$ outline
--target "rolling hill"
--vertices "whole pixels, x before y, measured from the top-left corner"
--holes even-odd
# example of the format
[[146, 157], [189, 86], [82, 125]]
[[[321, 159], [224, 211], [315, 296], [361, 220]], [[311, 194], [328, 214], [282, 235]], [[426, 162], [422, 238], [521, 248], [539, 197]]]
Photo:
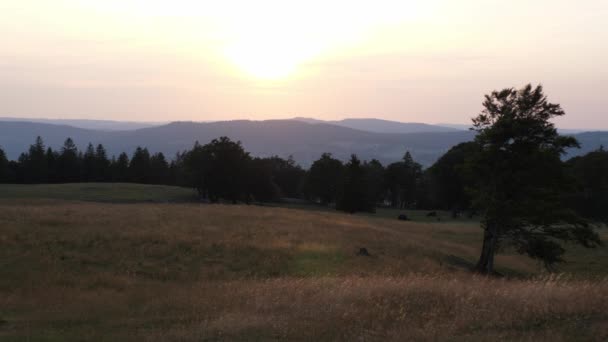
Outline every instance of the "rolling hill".
[[150, 127], [159, 126], [167, 123], [159, 122], [145, 122], [125, 121], [103, 120], [79, 119], [56, 119], [34, 118], [22, 118], [0, 117], [0, 121], [7, 121], [26, 122], [61, 125], [66, 125], [80, 128], [96, 130], [113, 131], [119, 131], [132, 130]]
[[416, 133], [439, 132], [454, 132], [468, 129], [467, 128], [457, 127], [459, 128], [440, 125], [433, 125], [424, 123], [408, 122], [402, 122], [370, 118], [351, 118], [335, 121], [327, 121], [309, 118], [297, 117], [292, 120], [305, 122], [313, 124], [330, 124], [343, 127], [378, 133]]

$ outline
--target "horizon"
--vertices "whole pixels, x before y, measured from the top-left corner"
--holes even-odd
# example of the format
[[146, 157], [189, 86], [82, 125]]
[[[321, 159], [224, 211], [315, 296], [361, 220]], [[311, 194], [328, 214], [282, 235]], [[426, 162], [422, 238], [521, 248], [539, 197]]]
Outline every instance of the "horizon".
[[[303, 123], [314, 124], [304, 120], [322, 121], [322, 123], [329, 124], [338, 123], [347, 120], [376, 120], [406, 124], [418, 124], [465, 130], [465, 126], [472, 126], [472, 124], [457, 122], [435, 122], [413, 121], [402, 121], [371, 117], [346, 117], [329, 120], [319, 118], [303, 116], [284, 117], [265, 119], [259, 119], [241, 118], [213, 120], [206, 121], [194, 120], [147, 121], [139, 120], [126, 120], [114, 119], [92, 118], [84, 118], [80, 117], [70, 118], [26, 117], [4, 116], [0, 116], [0, 121], [11, 121], [36, 122], [53, 124], [52, 121], [77, 121], [104, 122], [130, 124], [144, 124], [152, 126], [159, 126], [182, 122], [200, 123], [202, 124], [220, 122], [243, 121], [259, 122], [268, 121], [298, 121]], [[575, 133], [582, 132], [599, 132], [608, 131], [608, 128], [569, 127], [565, 127], [555, 124], [555, 127], [559, 130], [570, 131]]]
[[358, 1], [308, 2], [305, 7], [278, 0], [266, 0], [254, 3], [234, 0], [213, 4], [191, 0], [164, 1], [112, 0], [101, 2], [86, 0], [59, 0], [52, 3], [36, 0], [0, 4], [5, 19], [0, 25], [4, 49], [0, 66], [0, 115], [26, 119], [102, 120], [140, 122], [259, 120], [286, 119], [300, 116], [332, 121], [347, 118], [373, 118], [401, 122], [467, 124], [480, 110], [484, 95], [494, 90], [542, 83], [551, 102], [561, 104], [567, 115], [555, 121], [558, 128], [608, 130], [607, 100], [608, 76], [608, 29], [603, 19], [608, 16], [608, 3], [598, 0], [585, 0], [574, 5], [568, 1], [511, 2], [468, 0], [455, 4], [446, 0], [418, 1], [381, 0], [373, 5]]

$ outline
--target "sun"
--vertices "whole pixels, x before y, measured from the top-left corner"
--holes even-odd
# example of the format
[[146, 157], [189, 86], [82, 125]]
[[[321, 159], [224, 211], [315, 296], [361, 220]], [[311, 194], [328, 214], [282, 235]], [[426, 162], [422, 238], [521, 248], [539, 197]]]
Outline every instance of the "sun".
[[226, 51], [226, 55], [229, 61], [240, 70], [251, 76], [256, 78], [273, 80], [287, 77], [295, 72], [300, 63], [304, 61], [304, 57], [290, 52], [279, 44], [270, 42], [266, 43], [252, 42], [245, 42], [229, 47]]
[[379, 0], [375, 4], [365, 1], [339, 0], [330, 1], [312, 0], [297, 5], [293, 2], [281, 0], [259, 0], [261, 1], [239, 3], [240, 11], [231, 10], [223, 19], [224, 29], [228, 33], [224, 50], [225, 58], [234, 66], [251, 77], [262, 79], [282, 79], [292, 77], [301, 73], [304, 66], [316, 58], [360, 43], [373, 34], [375, 29], [421, 16], [422, 10], [421, 2], [413, 0]]
[[382, 28], [421, 17], [428, 5], [442, 0], [379, 0], [372, 2], [361, 0], [311, 0], [304, 2], [281, 0], [228, 0], [211, 2], [195, 0], [65, 0], [77, 3], [102, 13], [113, 13], [129, 26], [144, 28], [136, 33], [142, 33], [141, 38], [151, 41], [174, 41], [176, 45], [193, 54], [199, 52], [221, 57], [220, 66], [230, 65], [231, 70], [255, 79], [278, 80], [306, 74], [306, 65], [314, 65], [315, 59], [335, 52], [346, 51], [351, 47], [373, 41], [374, 33]]
[[241, 71], [252, 77], [261, 79], [274, 80], [290, 77], [297, 73], [297, 69], [323, 51], [322, 45], [302, 39], [296, 39], [292, 36], [288, 37], [275, 34], [269, 34], [259, 33], [254, 37], [244, 37], [226, 47], [225, 54], [227, 60]]
[[239, 70], [252, 77], [262, 79], [279, 79], [294, 76], [304, 64], [324, 52], [332, 43], [330, 30], [328, 30], [325, 37], [316, 29], [299, 21], [284, 11], [278, 11], [281, 15], [273, 13], [262, 12], [258, 10], [255, 16], [249, 17], [238, 17], [229, 23], [225, 29], [228, 33], [223, 51], [226, 59]]

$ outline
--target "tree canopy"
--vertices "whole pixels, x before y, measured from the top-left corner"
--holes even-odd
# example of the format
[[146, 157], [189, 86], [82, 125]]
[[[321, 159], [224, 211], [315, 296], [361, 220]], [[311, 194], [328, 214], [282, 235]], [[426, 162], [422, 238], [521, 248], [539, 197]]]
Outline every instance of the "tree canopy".
[[519, 90], [509, 88], [486, 95], [482, 112], [473, 119], [474, 128], [478, 133], [475, 140], [481, 150], [473, 157], [471, 162], [476, 176], [473, 197], [474, 206], [480, 209], [483, 214], [482, 226], [484, 231], [482, 252], [476, 267], [480, 273], [494, 273], [494, 255], [499, 248], [513, 247], [521, 253], [540, 260], [548, 267], [562, 260], [564, 250], [559, 241], [569, 241], [592, 247], [600, 243], [599, 238], [587, 222], [565, 204], [565, 194], [572, 189], [573, 183], [566, 173], [560, 158], [567, 148], [579, 146], [574, 138], [559, 135], [550, 120], [565, 114], [559, 105], [548, 102], [541, 86], [533, 87], [529, 85]]

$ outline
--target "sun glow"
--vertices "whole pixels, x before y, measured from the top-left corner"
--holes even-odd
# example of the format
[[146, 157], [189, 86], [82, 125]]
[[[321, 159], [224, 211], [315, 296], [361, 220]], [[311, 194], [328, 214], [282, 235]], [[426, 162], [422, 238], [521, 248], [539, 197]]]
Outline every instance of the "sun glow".
[[288, 1], [269, 0], [242, 5], [241, 15], [231, 14], [226, 28], [229, 33], [229, 38], [224, 50], [227, 59], [250, 76], [263, 79], [277, 79], [292, 76], [304, 65], [312, 62], [318, 57], [362, 41], [378, 27], [397, 23], [406, 18], [412, 19], [422, 14], [421, 2], [411, 0], [391, 1], [381, 0], [372, 4], [366, 1], [308, 1], [304, 3], [297, 3]]
[[[193, 0], [107, 0], [102, 2], [83, 0], [98, 11], [118, 12], [127, 17], [136, 17], [140, 21], [151, 17], [154, 24], [172, 22], [171, 28], [183, 26], [192, 29], [193, 25], [184, 25], [184, 22], [197, 22], [202, 30], [214, 37], [213, 42], [216, 53], [241, 74], [260, 79], [280, 79], [290, 77], [301, 71], [302, 67], [322, 55], [331, 53], [365, 40], [374, 30], [406, 21], [419, 19], [426, 14], [437, 0], [424, 1], [410, 0], [379, 0], [374, 2], [351, 0], [323, 1], [319, 0], [301, 1], [273, 0], [246, 1], [228, 0], [217, 2]], [[191, 31], [175, 32], [177, 39], [197, 35]], [[210, 46], [200, 46], [202, 50], [208, 51]], [[215, 27], [214, 32], [208, 32], [210, 27]]]

